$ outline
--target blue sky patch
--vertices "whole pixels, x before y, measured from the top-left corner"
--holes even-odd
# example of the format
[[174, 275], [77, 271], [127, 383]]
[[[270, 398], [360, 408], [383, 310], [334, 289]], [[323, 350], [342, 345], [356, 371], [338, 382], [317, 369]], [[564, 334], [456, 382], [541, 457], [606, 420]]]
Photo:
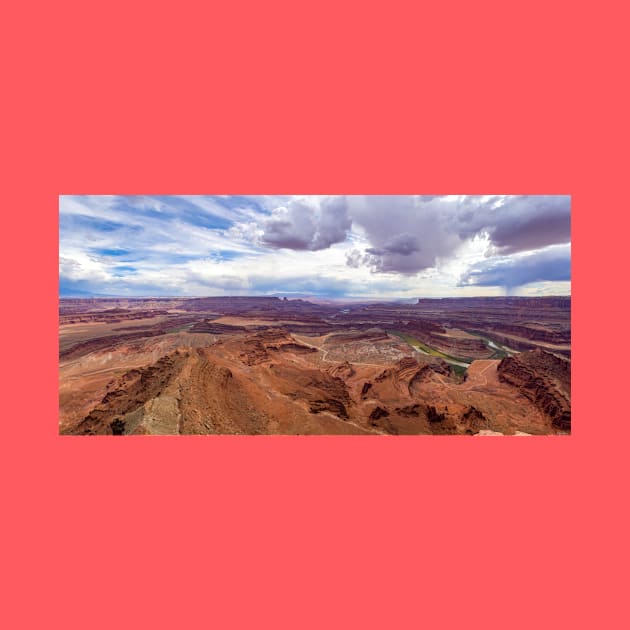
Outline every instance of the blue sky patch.
[[130, 250], [122, 249], [123, 248], [118, 249], [98, 248], [92, 248], [91, 251], [96, 254], [104, 256], [111, 256], [116, 257], [123, 256], [127, 256], [132, 253]]

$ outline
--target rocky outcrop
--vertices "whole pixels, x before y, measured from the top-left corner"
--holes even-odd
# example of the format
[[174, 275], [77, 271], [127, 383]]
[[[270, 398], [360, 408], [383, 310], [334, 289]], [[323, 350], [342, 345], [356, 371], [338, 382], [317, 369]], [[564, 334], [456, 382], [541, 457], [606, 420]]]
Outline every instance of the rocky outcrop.
[[349, 418], [348, 409], [352, 402], [345, 383], [343, 379], [332, 375], [323, 370], [299, 367], [293, 364], [278, 364], [274, 362], [269, 369], [275, 381], [277, 390], [291, 399], [305, 403], [310, 413], [317, 414], [324, 412], [329, 412], [343, 419]]
[[500, 381], [507, 383], [517, 388], [547, 416], [554, 427], [558, 429], [568, 431], [571, 427], [570, 380], [570, 363], [542, 350], [538, 349], [503, 359], [499, 364], [497, 370]]
[[283, 352], [289, 352], [297, 354], [310, 354], [318, 352], [317, 348], [312, 347], [297, 343], [291, 342], [275, 346], [269, 348], [272, 349]]
[[121, 417], [141, 407], [148, 401], [158, 396], [180, 370], [186, 358], [186, 353], [177, 352], [163, 357], [153, 364], [145, 368], [129, 370], [109, 386], [109, 390], [100, 403], [79, 423], [76, 430], [76, 434], [120, 434], [125, 431], [125, 424]]
[[397, 363], [394, 367], [383, 370], [375, 379], [376, 382], [381, 382], [387, 379], [394, 378], [398, 380], [411, 380], [416, 374], [428, 366], [421, 366], [416, 359], [410, 357], [406, 357], [397, 362]]
[[243, 363], [249, 366], [258, 365], [271, 360], [270, 355], [265, 345], [259, 340], [256, 339], [247, 341], [244, 345], [245, 347], [244, 351], [240, 353], [239, 357]]
[[276, 359], [280, 360], [280, 354], [312, 355], [318, 352], [317, 348], [297, 342], [285, 329], [275, 327], [255, 332], [249, 331], [245, 334], [230, 337], [226, 337], [225, 344], [229, 351], [235, 353], [243, 363], [249, 366], [259, 365]]
[[293, 343], [293, 339], [285, 330], [277, 328], [270, 328], [266, 330], [251, 334], [243, 338], [239, 338], [237, 343], [240, 350], [239, 357], [243, 363], [249, 366], [258, 365], [272, 360], [270, 352], [277, 351], [280, 346]]
[[144, 338], [162, 335], [166, 331], [158, 330], [156, 331], [146, 331], [116, 335], [112, 335], [94, 338], [74, 345], [64, 350], [59, 352], [59, 358], [65, 360], [74, 359], [99, 350], [110, 349], [119, 345]]
[[351, 363], [347, 361], [334, 365], [327, 369], [327, 371], [330, 375], [334, 377], [338, 377], [344, 380], [352, 378], [356, 373], [355, 369]]
[[386, 417], [390, 415], [387, 409], [377, 406], [372, 411], [368, 417], [372, 420], [377, 420], [381, 418]]
[[344, 382], [341, 378], [331, 376], [324, 372], [319, 371], [311, 374], [305, 389], [300, 394], [309, 401], [309, 408], [312, 413], [318, 413], [322, 411], [328, 411], [343, 418], [348, 418], [347, 406], [351, 405], [351, 400]]
[[434, 335], [429, 342], [430, 345], [447, 354], [457, 357], [465, 357], [474, 359], [479, 358], [487, 358], [493, 354], [493, 350], [489, 349], [487, 345], [483, 339], [475, 337], [458, 337], [443, 335]]
[[310, 321], [304, 324], [302, 320], [297, 323], [283, 321], [283, 327], [288, 331], [292, 333], [297, 333], [303, 335], [321, 335], [329, 333], [335, 329], [333, 326], [322, 320]]
[[345, 405], [341, 401], [328, 398], [314, 400], [309, 402], [309, 408], [310, 412], [316, 414], [324, 411], [332, 413], [342, 418], [347, 419], [348, 417], [348, 413]]
[[421, 366], [413, 375], [409, 382], [409, 386], [411, 389], [413, 385], [418, 384], [431, 379], [434, 375], [438, 374], [447, 378], [451, 378], [453, 374], [452, 370], [448, 363], [440, 359], [438, 359], [431, 363]]
[[452, 374], [450, 367], [446, 362], [436, 359], [421, 365], [416, 359], [410, 357], [404, 357], [396, 363], [394, 367], [386, 369], [374, 378], [375, 384], [388, 384], [395, 389], [404, 391], [409, 396], [413, 395], [417, 385], [437, 375], [444, 377], [450, 378]]
[[428, 406], [427, 411], [427, 417], [430, 423], [442, 422], [447, 418], [443, 412], [438, 412], [435, 406]]
[[110, 309], [86, 313], [67, 313], [59, 315], [59, 324], [96, 323], [118, 323], [122, 322], [149, 318], [166, 315], [168, 311], [154, 310], [156, 311], [135, 310], [131, 310], [123, 308], [112, 308]]
[[482, 412], [473, 406], [470, 406], [461, 416], [460, 422], [465, 428], [465, 432], [468, 434], [475, 434], [482, 430], [488, 429], [489, 425], [489, 421]]
[[544, 326], [537, 323], [524, 323], [517, 324], [506, 324], [502, 323], [494, 326], [495, 331], [506, 333], [529, 340], [561, 345], [571, 343], [571, 333], [570, 329], [562, 328], [553, 328], [550, 326]]
[[446, 332], [445, 328], [441, 325], [424, 319], [413, 319], [413, 320], [401, 323], [396, 327], [400, 330], [412, 335], [420, 335], [427, 334], [431, 335], [438, 334], [442, 334]]

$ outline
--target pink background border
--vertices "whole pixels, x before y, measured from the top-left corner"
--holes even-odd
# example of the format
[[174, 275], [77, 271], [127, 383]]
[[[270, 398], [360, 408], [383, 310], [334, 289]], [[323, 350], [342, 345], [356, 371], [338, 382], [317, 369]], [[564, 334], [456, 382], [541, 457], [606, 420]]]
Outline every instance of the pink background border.
[[[9, 628], [413, 628], [625, 628], [628, 612], [621, 604], [627, 570], [627, 405], [615, 403], [627, 372], [620, 359], [604, 355], [597, 328], [604, 327], [622, 347], [624, 290], [610, 271], [627, 232], [615, 227], [627, 177], [627, 98], [623, 94], [622, 3], [598, 3], [596, 11], [570, 3], [452, 3], [426, 8], [398, 1], [373, 9], [362, 3], [237, 3], [213, 6], [184, 2], [168, 9], [147, 2], [96, 4], [25, 2], [7, 8], [0, 41], [6, 62], [3, 168], [9, 189], [4, 209], [4, 295], [2, 477], [4, 518], [0, 625]], [[283, 437], [65, 438], [57, 436], [57, 195], [80, 193], [568, 193], [573, 195], [573, 436], [528, 439]]]

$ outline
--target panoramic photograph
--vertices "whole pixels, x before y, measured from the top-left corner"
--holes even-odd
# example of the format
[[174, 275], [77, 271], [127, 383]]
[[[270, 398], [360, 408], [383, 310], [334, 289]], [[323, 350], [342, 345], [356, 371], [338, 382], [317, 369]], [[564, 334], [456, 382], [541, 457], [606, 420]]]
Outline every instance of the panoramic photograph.
[[422, 435], [509, 436], [571, 435], [571, 196], [562, 195], [384, 195], [186, 195], [172, 196], [64, 195], [59, 197], [59, 432], [63, 435]]

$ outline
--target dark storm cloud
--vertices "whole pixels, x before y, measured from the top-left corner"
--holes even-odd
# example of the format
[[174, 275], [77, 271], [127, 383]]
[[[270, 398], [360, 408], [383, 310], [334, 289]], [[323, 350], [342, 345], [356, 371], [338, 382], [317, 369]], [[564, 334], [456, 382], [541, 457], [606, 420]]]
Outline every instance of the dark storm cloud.
[[457, 215], [459, 237], [466, 238], [485, 232], [500, 253], [507, 254], [536, 249], [550, 245], [569, 242], [571, 237], [571, 224], [570, 220], [571, 200], [570, 196], [556, 195], [552, 196], [525, 196], [495, 197], [485, 201], [481, 201], [474, 197], [468, 197], [460, 202]]
[[353, 225], [365, 235], [369, 245], [362, 251], [354, 250], [346, 256], [350, 267], [367, 266], [375, 272], [414, 274], [450, 258], [465, 241], [479, 235], [486, 235], [496, 254], [504, 255], [538, 249], [550, 245], [570, 242], [570, 196], [412, 196], [408, 195], [352, 196], [322, 198], [297, 198], [274, 210], [262, 223], [261, 245], [277, 249], [308, 250], [322, 250], [345, 240]]
[[459, 286], [500, 286], [509, 289], [534, 282], [545, 281], [567, 281], [571, 279], [571, 250], [570, 245], [562, 245], [547, 248], [521, 255], [489, 259], [471, 267], [460, 279]]
[[450, 224], [453, 217], [453, 205], [440, 197], [420, 196], [356, 196], [348, 197], [351, 218], [356, 225], [363, 229], [370, 244], [361, 257], [359, 253], [351, 253], [347, 259], [350, 266], [364, 264], [376, 272], [397, 272], [407, 274], [412, 274], [435, 265], [438, 259], [449, 257], [462, 242], [460, 237]]
[[368, 265], [374, 272], [396, 272], [410, 274], [432, 267], [455, 254], [457, 248], [467, 240], [478, 235], [486, 235], [496, 252], [504, 255], [538, 249], [550, 245], [570, 242], [570, 196], [474, 196], [452, 197], [416, 196], [354, 196], [348, 198], [351, 220], [364, 230], [371, 245], [362, 252], [350, 252], [347, 263], [351, 266]]
[[275, 209], [270, 217], [264, 221], [262, 225], [263, 233], [261, 239], [262, 244], [275, 248], [284, 248], [296, 250], [309, 250], [314, 251], [328, 248], [333, 244], [344, 241], [351, 226], [351, 222], [348, 216], [346, 200], [342, 197], [330, 197], [325, 199], [317, 206], [301, 200], [292, 200], [286, 206]]
[[370, 248], [366, 249], [367, 253], [379, 256], [382, 256], [386, 254], [399, 254], [405, 256], [407, 256], [420, 251], [420, 246], [417, 237], [411, 234], [404, 233], [402, 234], [397, 234], [386, 241], [382, 248]]

